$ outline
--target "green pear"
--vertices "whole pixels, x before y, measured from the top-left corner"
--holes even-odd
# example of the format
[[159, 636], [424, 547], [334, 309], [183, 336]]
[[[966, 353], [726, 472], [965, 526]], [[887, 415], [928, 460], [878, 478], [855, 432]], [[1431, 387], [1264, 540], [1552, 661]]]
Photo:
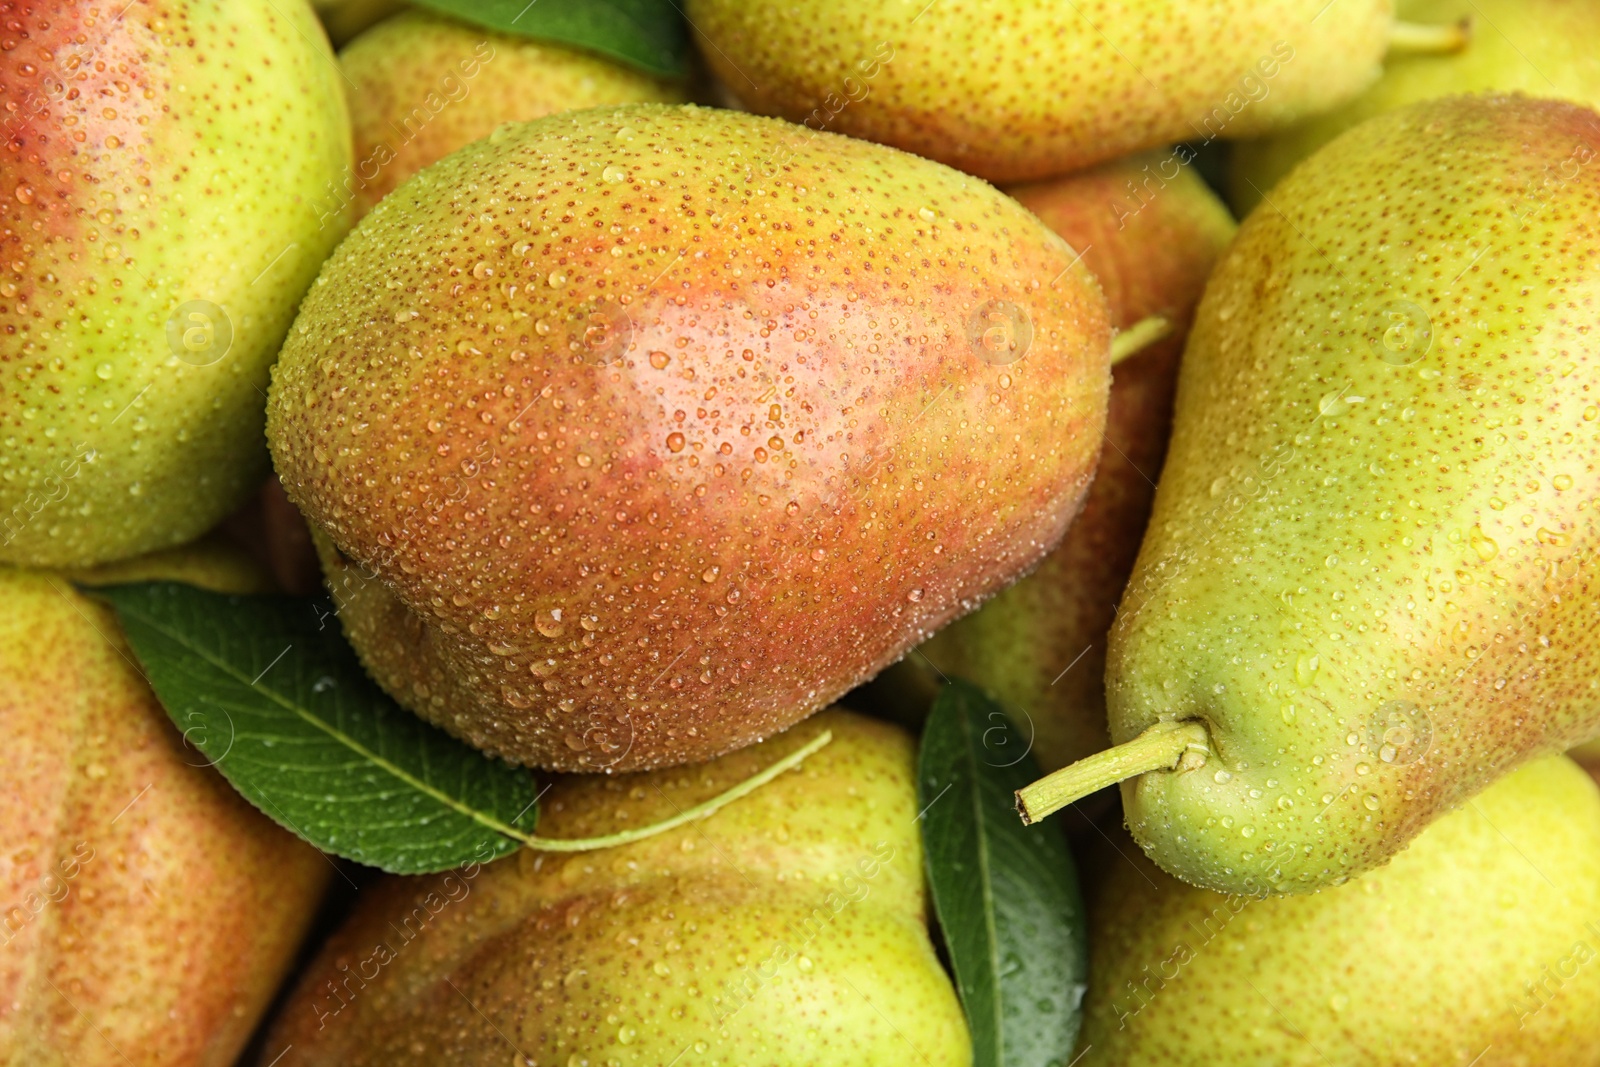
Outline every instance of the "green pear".
[[1348, 884], [1304, 896], [1260, 898], [1224, 895], [1183, 885], [1137, 855], [1113, 860], [1091, 914], [1091, 985], [1086, 1000], [1080, 1067], [1157, 1064], [1203, 1067], [1363, 1067], [1370, 1064], [1589, 1067], [1600, 1057], [1600, 790], [1570, 759], [1551, 757], [1531, 762], [1432, 824], [1387, 866]]
[[1490, 96], [1447, 98], [1382, 115], [1344, 134], [1304, 163], [1243, 226], [1209, 282], [1184, 356], [1171, 443], [1148, 532], [1111, 636], [1106, 675], [1109, 726], [1117, 746], [1022, 792], [1031, 816], [1086, 790], [1121, 779], [1129, 829], [1159, 866], [1189, 883], [1230, 893], [1312, 891], [1382, 864], [1428, 824], [1528, 758], [1565, 749], [1600, 732], [1592, 554], [1600, 544], [1593, 442], [1600, 406], [1600, 352], [1591, 338], [1600, 322], [1600, 240], [1592, 204], [1600, 188], [1600, 115], [1569, 103]]
[[283, 1054], [280, 1067], [465, 1064], [763, 1064], [772, 1067], [915, 1063], [938, 1067], [966, 1067], [971, 1047], [955, 992], [929, 941], [911, 738], [895, 726], [831, 710], [761, 745], [692, 769], [558, 779], [543, 801], [540, 834], [586, 837], [655, 821], [708, 798], [828, 729], [835, 738], [800, 767], [705, 820], [632, 845], [575, 855], [524, 851], [498, 863], [425, 878], [391, 878], [369, 891], [299, 982], [265, 1047], [265, 1058]]
[[0, 755], [0, 964], [0, 1064], [11, 1067], [230, 1067], [291, 966], [332, 870], [326, 859], [249, 806], [176, 730], [142, 677], [112, 613], [72, 584], [174, 579], [228, 592], [263, 592], [265, 577], [228, 550], [202, 544], [73, 574], [0, 567], [0, 719], [7, 729]]
[[1044, 558], [1035, 572], [1004, 591], [978, 611], [941, 630], [907, 661], [979, 683], [1001, 698], [1034, 740], [1033, 753], [1044, 771], [1063, 766], [1107, 746], [1104, 689], [1105, 640], [1146, 524], [1164, 454], [1183, 338], [1211, 268], [1236, 229], [1227, 210], [1190, 167], [1188, 153], [1181, 149], [1112, 163], [1073, 176], [1010, 189], [1009, 193], [1078, 250], [1105, 290], [1114, 326], [1125, 330], [1154, 315], [1166, 319], [1172, 328], [1168, 336], [1115, 365], [1102, 455], [1085, 505], [1060, 546]]
[[1327, 0], [1081, 0], [1072, 4], [1051, 0], [908, 0], [864, 4], [850, 0], [688, 0], [685, 7], [708, 65], [742, 101], [756, 111], [902, 148], [997, 182], [1046, 178], [1176, 141], [1257, 136], [1342, 104], [1376, 80], [1391, 37], [1403, 48], [1448, 48], [1460, 45], [1456, 27], [1420, 28], [1393, 22], [1392, 0], [1347, 0], [1330, 13]]
[[1025, 209], [980, 181], [898, 151], [732, 111], [644, 104], [562, 114], [503, 129], [420, 172], [372, 211], [323, 268], [274, 371], [268, 430], [283, 487], [319, 533], [345, 630], [374, 677], [401, 703], [480, 748], [519, 762], [565, 770], [639, 769], [707, 759], [783, 729], [831, 701], [1033, 566], [1056, 543], [1084, 497], [1099, 449], [1109, 385], [1110, 335], [1104, 296], [1076, 253]]
[[1421, 22], [1444, 23], [1470, 18], [1473, 29], [1469, 46], [1452, 54], [1398, 55], [1387, 60], [1381, 80], [1344, 106], [1268, 137], [1239, 144], [1234, 151], [1229, 182], [1230, 199], [1242, 214], [1249, 211], [1300, 161], [1345, 130], [1369, 118], [1401, 106], [1456, 93], [1495, 90], [1566, 99], [1593, 107], [1600, 103], [1600, 57], [1591, 43], [1600, 37], [1600, 5], [1570, 0], [1411, 0], [1400, 5], [1401, 16]]
[[348, 93], [357, 162], [345, 187], [358, 218], [411, 174], [468, 143], [487, 136], [504, 122], [529, 120], [558, 112], [610, 104], [685, 101], [684, 83], [653, 77], [610, 60], [558, 45], [489, 31], [435, 15], [412, 11], [386, 20], [358, 37], [339, 56], [350, 86]]
[[41, 4], [8, 17], [2, 86], [8, 151], [0, 154], [0, 429], [0, 562], [41, 566], [85, 566], [191, 541], [242, 503], [268, 473], [262, 433], [268, 370], [301, 296], [348, 224], [341, 204], [324, 202], [351, 164], [349, 131], [337, 67], [306, 0], [176, 1], [70, 14]]

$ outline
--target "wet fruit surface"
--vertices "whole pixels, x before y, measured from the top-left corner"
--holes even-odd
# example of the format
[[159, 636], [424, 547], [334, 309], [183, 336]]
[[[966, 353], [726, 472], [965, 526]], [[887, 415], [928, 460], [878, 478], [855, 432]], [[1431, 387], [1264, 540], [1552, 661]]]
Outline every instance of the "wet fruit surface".
[[353, 85], [349, 95], [356, 163], [348, 189], [358, 218], [411, 174], [456, 149], [488, 135], [503, 122], [529, 120], [557, 112], [601, 105], [651, 101], [676, 102], [685, 99], [683, 84], [646, 75], [621, 64], [559, 45], [497, 33], [415, 10], [384, 21], [342, 50], [338, 61]]
[[0, 561], [79, 567], [192, 540], [241, 503], [267, 473], [261, 435], [267, 370], [306, 286], [347, 225], [343, 209], [321, 201], [349, 166], [349, 134], [336, 68], [309, 8], [260, 0], [231, 0], [226, 5], [138, 0], [127, 4], [7, 3], [0, 15], [0, 482]]
[[1109, 882], [1094, 910], [1093, 985], [1086, 1002], [1083, 1063], [1113, 1067], [1158, 1063], [1202, 1067], [1224, 1064], [1345, 1065], [1366, 1063], [1591, 1065], [1600, 1055], [1592, 1020], [1600, 1007], [1600, 969], [1594, 968], [1595, 912], [1600, 906], [1600, 797], [1582, 771], [1565, 758], [1540, 759], [1496, 782], [1468, 804], [1439, 818], [1388, 866], [1323, 893], [1261, 899], [1216, 893], [1179, 884], [1136, 854], [1109, 864]]
[[1379, 77], [1392, 0], [1347, 2], [1330, 18], [1326, 0], [1208, 0], [1178, 4], [1157, 0], [1011, 0], [936, 0], [865, 4], [849, 0], [689, 0], [684, 5], [707, 62], [735, 95], [758, 112], [910, 150], [997, 182], [1051, 177], [1176, 141], [1248, 136], [1279, 127], [1348, 99]]
[[49, 1067], [225, 1067], [233, 1063], [287, 973], [333, 871], [327, 859], [249, 805], [178, 731], [142, 677], [111, 609], [72, 585], [170, 580], [236, 593], [265, 592], [265, 578], [234, 553], [206, 544], [71, 574], [0, 566], [0, 720], [8, 730], [0, 770], [0, 1063]]
[[[850, 1065], [914, 1062], [936, 1067], [966, 1067], [972, 1056], [959, 1002], [929, 942], [911, 739], [897, 728], [834, 709], [762, 744], [702, 766], [614, 777], [576, 776], [559, 780], [545, 798], [543, 830], [561, 838], [586, 837], [656, 821], [703, 800], [829, 728], [835, 738], [794, 771], [708, 819], [650, 840], [602, 852], [572, 855], [527, 850], [489, 865], [426, 878], [389, 878], [376, 887], [303, 978], [267, 1045], [285, 1066], [406, 1067], [443, 1063], [688, 1064]], [[344, 987], [347, 973], [365, 978]]]
[[932, 664], [940, 674], [974, 680], [1007, 701], [1043, 770], [1053, 770], [1105, 747], [1104, 665], [1107, 633], [1139, 548], [1164, 456], [1179, 363], [1188, 326], [1210, 271], [1236, 229], [1226, 210], [1177, 152], [1139, 156], [1064, 178], [1012, 188], [1009, 192], [1079, 250], [1105, 290], [1115, 326], [1125, 330], [1151, 315], [1168, 318], [1174, 333], [1115, 365], [1103, 450], [1089, 496], [1065, 539], [1033, 572], [978, 611], [938, 632], [907, 664]]
[[893, 151], [737, 113], [645, 105], [585, 112], [510, 128], [422, 173], [380, 204], [330, 262], [308, 298], [275, 374], [268, 427], [285, 489], [355, 568], [329, 554], [350, 634], [371, 670], [403, 703], [480, 746], [525, 762], [574, 769], [623, 769], [706, 758], [780, 729], [837, 696], [1034, 563], [1058, 538], [1081, 500], [1099, 447], [1109, 377], [1105, 300], [1071, 249], [1015, 204], [976, 180]]
[[1310, 891], [1381, 864], [1431, 821], [1524, 760], [1588, 739], [1597, 725], [1594, 606], [1600, 353], [1596, 353], [1600, 116], [1572, 105], [1514, 97], [1458, 97], [1388, 113], [1330, 143], [1301, 167], [1245, 223], [1208, 284], [1180, 375], [1173, 438], [1154, 513], [1110, 643], [1106, 690], [1113, 741], [1126, 741], [1162, 718], [1205, 723], [1216, 753], [1201, 769], [1146, 774], [1124, 786], [1130, 829], [1161, 866], [1185, 880], [1224, 892]]

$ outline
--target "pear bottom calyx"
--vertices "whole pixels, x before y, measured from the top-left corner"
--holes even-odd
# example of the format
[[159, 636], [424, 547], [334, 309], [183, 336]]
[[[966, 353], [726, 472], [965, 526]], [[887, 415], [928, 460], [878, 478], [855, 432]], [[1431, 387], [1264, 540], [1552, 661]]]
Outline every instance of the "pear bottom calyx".
[[1134, 739], [1074, 763], [1040, 779], [1016, 793], [1018, 811], [1024, 823], [1029, 825], [1102, 788], [1153, 771], [1193, 770], [1205, 765], [1211, 751], [1205, 726], [1195, 721], [1162, 721], [1151, 726]]

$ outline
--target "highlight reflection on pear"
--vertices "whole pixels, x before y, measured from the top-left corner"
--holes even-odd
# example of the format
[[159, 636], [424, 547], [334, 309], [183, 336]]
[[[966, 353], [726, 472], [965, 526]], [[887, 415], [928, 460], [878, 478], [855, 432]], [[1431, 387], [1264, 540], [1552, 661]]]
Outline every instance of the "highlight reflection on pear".
[[502, 129], [426, 169], [378, 204], [326, 265], [275, 368], [267, 431], [283, 487], [321, 535], [346, 631], [373, 675], [401, 704], [490, 753], [552, 769], [620, 771], [707, 759], [789, 726], [861, 681], [1031, 567], [1060, 537], [1085, 495], [1105, 422], [1111, 337], [1104, 296], [1073, 250], [1015, 202], [975, 179], [901, 152], [732, 111], [638, 104], [555, 115]]

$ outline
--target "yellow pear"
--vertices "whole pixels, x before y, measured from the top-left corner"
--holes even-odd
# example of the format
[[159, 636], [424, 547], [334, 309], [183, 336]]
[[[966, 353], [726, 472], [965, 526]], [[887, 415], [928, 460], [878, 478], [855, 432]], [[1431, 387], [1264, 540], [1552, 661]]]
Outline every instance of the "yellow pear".
[[1570, 760], [1557, 756], [1532, 762], [1432, 824], [1385, 868], [1315, 894], [1261, 899], [1220, 894], [1180, 884], [1129, 847], [1111, 859], [1106, 881], [1091, 908], [1091, 988], [1086, 998], [1079, 1067], [1161, 1064], [1200, 1067], [1364, 1067], [1371, 1064], [1592, 1067], [1600, 1056], [1600, 789]]
[[269, 369], [304, 291], [349, 224], [343, 205], [328, 198], [351, 164], [350, 135], [338, 70], [307, 0], [177, 0], [162, 4], [26, 5], [6, 18], [0, 97], [7, 101], [6, 150], [0, 156], [0, 562], [34, 566], [87, 566], [179, 544], [199, 536], [245, 501], [269, 472], [262, 431]]
[[1371, 117], [1408, 104], [1452, 94], [1490, 90], [1523, 92], [1534, 96], [1563, 98], [1593, 107], [1600, 103], [1600, 55], [1592, 45], [1600, 32], [1600, 6], [1581, 0], [1410, 0], [1399, 5], [1401, 16], [1423, 22], [1471, 21], [1471, 42], [1455, 53], [1396, 55], [1385, 60], [1383, 78], [1349, 103], [1273, 135], [1239, 144], [1233, 151], [1230, 176], [1230, 198], [1241, 214], [1249, 211], [1300, 161], [1337, 135]]
[[700, 766], [606, 778], [583, 776], [559, 779], [542, 801], [541, 835], [583, 838], [655, 821], [710, 797], [828, 729], [835, 738], [796, 769], [705, 820], [632, 845], [577, 856], [524, 851], [498, 863], [425, 878], [390, 878], [364, 895], [353, 917], [303, 976], [266, 1045], [265, 1057], [283, 1055], [279, 1067], [432, 1067], [437, 1064], [761, 1064], [773, 1067], [852, 1067], [885, 1064], [967, 1067], [972, 1053], [957, 996], [929, 941], [911, 738], [895, 727], [840, 711], [827, 711], [760, 745]]
[[685, 7], [707, 63], [733, 93], [756, 112], [899, 147], [997, 182], [1050, 177], [1177, 141], [1258, 136], [1339, 105], [1374, 82], [1391, 39], [1400, 49], [1447, 49], [1460, 46], [1459, 29], [1396, 24], [1390, 0], [1226, 0], [884, 0], [687, 0]]
[[265, 578], [230, 551], [202, 544], [74, 574], [0, 567], [0, 716], [8, 735], [0, 757], [0, 1046], [0, 1066], [23, 1067], [230, 1067], [289, 969], [332, 871], [329, 861], [247, 804], [179, 733], [148, 687], [111, 611], [74, 587], [74, 580], [90, 583], [175, 579], [227, 592], [264, 592]]
[[1431, 822], [1524, 761], [1586, 741], [1600, 731], [1593, 554], [1600, 542], [1594, 427], [1600, 416], [1600, 223], [1591, 207], [1600, 193], [1600, 115], [1567, 102], [1486, 95], [1439, 99], [1381, 115], [1349, 131], [1306, 160], [1244, 224], [1210, 280], [1183, 358], [1172, 439], [1148, 531], [1111, 637], [1105, 685], [1113, 747], [1022, 792], [1032, 815], [1084, 790], [1121, 780], [1129, 829], [1159, 866], [1185, 881], [1223, 892], [1310, 892], [1381, 865]]
[[416, 171], [471, 142], [487, 136], [504, 122], [529, 120], [558, 112], [611, 104], [643, 102], [679, 103], [686, 99], [684, 83], [650, 76], [617, 62], [557, 44], [512, 36], [424, 12], [407, 12], [384, 21], [358, 37], [341, 52], [339, 62], [349, 80], [349, 97], [356, 163], [344, 186], [357, 218]]

